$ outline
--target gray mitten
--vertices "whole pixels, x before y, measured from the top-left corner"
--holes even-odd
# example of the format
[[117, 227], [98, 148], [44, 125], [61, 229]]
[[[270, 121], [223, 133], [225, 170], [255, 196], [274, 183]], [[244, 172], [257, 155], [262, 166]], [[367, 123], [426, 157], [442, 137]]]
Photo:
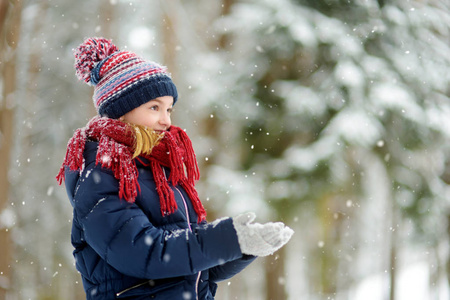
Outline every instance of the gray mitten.
[[252, 223], [256, 216], [254, 213], [250, 212], [232, 218], [235, 229], [237, 233], [239, 243], [242, 253], [257, 256], [266, 256], [272, 254], [286, 244], [294, 233], [294, 231], [280, 222], [275, 223], [271, 222], [263, 224], [257, 223]]

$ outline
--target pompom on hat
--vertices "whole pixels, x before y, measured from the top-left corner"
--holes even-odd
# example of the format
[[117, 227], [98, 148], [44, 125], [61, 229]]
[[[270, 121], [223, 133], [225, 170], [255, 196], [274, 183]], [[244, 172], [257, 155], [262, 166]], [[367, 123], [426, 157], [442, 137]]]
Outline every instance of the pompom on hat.
[[177, 100], [178, 96], [177, 90], [166, 67], [160, 65], [154, 62], [147, 61], [132, 52], [119, 50], [111, 41], [103, 38], [88, 38], [76, 49], [74, 50], [76, 74], [79, 79], [90, 85], [94, 86], [93, 102], [99, 115], [115, 119], [119, 118], [128, 112], [153, 99], [164, 96], [172, 96], [174, 99], [174, 105]]

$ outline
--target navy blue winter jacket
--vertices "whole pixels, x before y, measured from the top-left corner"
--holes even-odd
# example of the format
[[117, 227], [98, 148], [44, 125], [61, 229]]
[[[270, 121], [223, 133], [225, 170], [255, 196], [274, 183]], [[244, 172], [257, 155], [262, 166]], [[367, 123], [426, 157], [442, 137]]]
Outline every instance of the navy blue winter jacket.
[[180, 186], [171, 186], [175, 194], [178, 210], [173, 214], [163, 217], [160, 211], [159, 200], [151, 170], [136, 159], [139, 175], [140, 192], [135, 203], [129, 203], [118, 197], [119, 184], [111, 171], [94, 164], [98, 142], [87, 142], [84, 154], [85, 167], [82, 173], [66, 170], [66, 187], [73, 209], [72, 241], [76, 266], [82, 277], [87, 299], [213, 299], [217, 287], [216, 282], [227, 279], [238, 273], [254, 260], [254, 257], [243, 255], [240, 250], [236, 232], [229, 217], [212, 223], [197, 224], [197, 216], [185, 191]]

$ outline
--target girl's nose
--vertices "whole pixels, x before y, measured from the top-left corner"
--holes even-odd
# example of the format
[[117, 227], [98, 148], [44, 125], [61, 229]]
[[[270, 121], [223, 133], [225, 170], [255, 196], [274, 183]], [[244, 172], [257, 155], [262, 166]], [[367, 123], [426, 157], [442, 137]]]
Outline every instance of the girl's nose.
[[164, 126], [167, 130], [170, 127], [171, 123], [170, 113], [165, 111], [161, 113], [159, 120], [160, 125]]

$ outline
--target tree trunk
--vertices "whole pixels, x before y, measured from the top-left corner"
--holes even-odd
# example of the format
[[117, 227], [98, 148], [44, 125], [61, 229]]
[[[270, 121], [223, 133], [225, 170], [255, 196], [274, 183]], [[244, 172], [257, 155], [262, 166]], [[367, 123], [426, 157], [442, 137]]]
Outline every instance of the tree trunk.
[[273, 255], [269, 256], [265, 259], [265, 268], [266, 290], [266, 300], [270, 300], [287, 299], [287, 295], [285, 287], [285, 259], [286, 255], [284, 246]]
[[[2, 86], [0, 105], [0, 178], [3, 178], [0, 182], [0, 215], [8, 207], [9, 201], [9, 185], [8, 176], [9, 164], [11, 156], [11, 149], [13, 145], [13, 134], [14, 112], [15, 98], [14, 93], [16, 89], [16, 49], [19, 38], [21, 18], [22, 1], [18, 0], [11, 1], [1, 1], [0, 6], [0, 67]], [[10, 288], [11, 268], [11, 239], [8, 224], [0, 224], [0, 242], [2, 254], [0, 257], [0, 299], [5, 299]]]
[[397, 265], [398, 256], [397, 245], [397, 241], [398, 237], [397, 230], [399, 229], [397, 225], [398, 220], [397, 215], [397, 208], [394, 199], [391, 199], [392, 205], [392, 212], [391, 210], [392, 217], [390, 235], [390, 248], [389, 275], [390, 273], [389, 281], [390, 279], [389, 286], [389, 300], [395, 300], [396, 287]]
[[[222, 3], [222, 9], [221, 14], [222, 16], [226, 16], [230, 14], [231, 13], [231, 9], [235, 1], [236, 0], [223, 0]], [[230, 37], [228, 34], [224, 33], [219, 37], [219, 45], [220, 49], [227, 49], [230, 45]]]
[[100, 29], [100, 35], [108, 39], [112, 39], [114, 41], [117, 37], [117, 32], [114, 25], [118, 23], [115, 19], [116, 14], [115, 11], [115, 5], [111, 4], [111, 0], [103, 0], [99, 2], [98, 10], [98, 14], [100, 21], [101, 26]]
[[176, 9], [170, 9], [171, 5], [174, 5], [169, 2], [165, 3], [168, 7], [165, 11], [162, 22], [163, 39], [162, 43], [163, 51], [162, 49], [163, 57], [163, 65], [167, 66], [168, 70], [172, 75], [175, 79], [177, 77], [176, 56], [177, 39], [175, 33], [177, 24], [176, 23], [177, 17], [175, 14]]
[[[448, 254], [446, 260], [446, 274], [448, 285], [449, 287], [450, 285], [450, 254]], [[449, 241], [450, 239], [450, 214], [448, 214], [447, 217], [447, 235]]]

